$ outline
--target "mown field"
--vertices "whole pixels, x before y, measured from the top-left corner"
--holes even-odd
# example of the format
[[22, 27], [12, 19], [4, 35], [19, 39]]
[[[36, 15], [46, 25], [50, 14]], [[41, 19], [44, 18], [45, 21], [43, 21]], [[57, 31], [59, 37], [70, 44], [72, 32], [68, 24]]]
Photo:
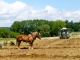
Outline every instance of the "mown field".
[[[17, 46], [13, 45], [15, 46], [9, 46], [9, 45], [1, 47], [3, 48], [1, 49], [0, 50], [0, 60], [16, 60], [14, 59], [19, 60], [80, 60], [80, 38], [78, 34], [77, 36], [73, 36], [69, 39], [59, 39], [59, 37], [47, 37], [43, 38], [40, 40], [36, 39], [38, 40], [35, 40], [33, 45], [34, 49], [26, 49], [30, 46], [28, 45], [30, 44], [22, 42], [20, 48], [22, 49], [17, 49]], [[10, 41], [14, 41], [15, 43], [15, 39], [7, 39], [8, 44]], [[4, 42], [2, 38], [2, 40], [0, 39], [1, 44]]]

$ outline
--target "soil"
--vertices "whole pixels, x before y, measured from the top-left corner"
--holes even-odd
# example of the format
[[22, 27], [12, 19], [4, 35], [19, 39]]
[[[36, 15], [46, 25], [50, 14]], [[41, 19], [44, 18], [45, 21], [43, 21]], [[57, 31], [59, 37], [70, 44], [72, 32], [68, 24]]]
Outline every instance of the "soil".
[[0, 60], [80, 60], [80, 38], [75, 38], [65, 39], [53, 38], [55, 37], [51, 38], [45, 38], [40, 40], [34, 41], [33, 48], [35, 49], [28, 49], [29, 45], [28, 43], [21, 44], [20, 49], [17, 49], [17, 46], [3, 46], [1, 50], [0, 48]]

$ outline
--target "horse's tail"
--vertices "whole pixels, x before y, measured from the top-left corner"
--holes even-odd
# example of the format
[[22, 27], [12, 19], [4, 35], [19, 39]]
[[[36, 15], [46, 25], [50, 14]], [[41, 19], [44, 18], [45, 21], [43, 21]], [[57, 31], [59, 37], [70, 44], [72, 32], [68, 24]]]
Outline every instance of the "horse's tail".
[[19, 36], [17, 36], [16, 39], [16, 45], [18, 45], [18, 40]]

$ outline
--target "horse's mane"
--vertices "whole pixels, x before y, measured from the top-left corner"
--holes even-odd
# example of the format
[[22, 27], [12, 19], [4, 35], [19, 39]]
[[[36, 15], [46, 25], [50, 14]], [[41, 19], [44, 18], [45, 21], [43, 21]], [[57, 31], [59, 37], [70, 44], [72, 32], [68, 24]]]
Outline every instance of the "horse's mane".
[[35, 39], [38, 34], [41, 34], [38, 32], [32, 32], [29, 34], [31, 34], [34, 39]]

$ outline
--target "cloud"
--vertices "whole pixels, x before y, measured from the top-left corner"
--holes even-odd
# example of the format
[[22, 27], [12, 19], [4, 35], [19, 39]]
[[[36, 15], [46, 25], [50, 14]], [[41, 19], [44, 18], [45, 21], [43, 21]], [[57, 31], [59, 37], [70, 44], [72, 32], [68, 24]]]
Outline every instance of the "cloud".
[[29, 6], [26, 4], [20, 1], [17, 1], [11, 4], [3, 1], [4, 0], [0, 0], [0, 27], [10, 27], [13, 23], [14, 21], [18, 20], [18, 21], [30, 19], [40, 19], [55, 20], [59, 19], [63, 20], [67, 20], [71, 21], [71, 20], [75, 21], [79, 21], [80, 19], [80, 10], [74, 11], [73, 12], [64, 10], [64, 9], [61, 11], [56, 8], [55, 8], [51, 6], [45, 6], [45, 8], [41, 10], [37, 10], [33, 8], [35, 7]]

